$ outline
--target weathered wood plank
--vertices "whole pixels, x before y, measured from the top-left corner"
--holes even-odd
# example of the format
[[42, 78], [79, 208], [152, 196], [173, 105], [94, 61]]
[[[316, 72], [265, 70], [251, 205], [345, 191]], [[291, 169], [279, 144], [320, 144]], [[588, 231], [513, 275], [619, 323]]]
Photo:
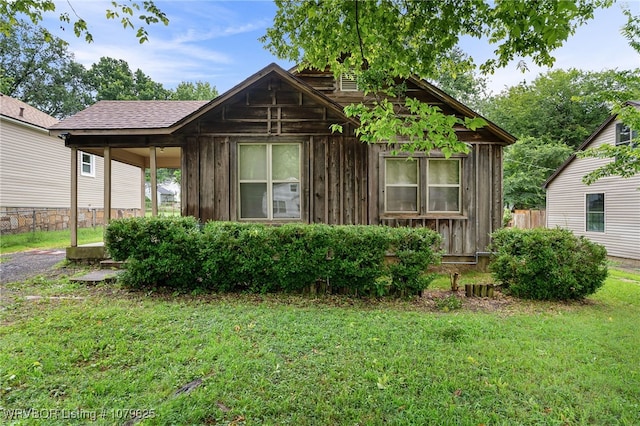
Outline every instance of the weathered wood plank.
[[233, 189], [230, 184], [230, 179], [229, 174], [232, 166], [229, 161], [230, 157], [229, 148], [229, 138], [214, 138], [214, 192], [213, 196], [214, 202], [214, 220], [226, 221], [230, 219], [230, 194]]
[[215, 181], [215, 168], [214, 139], [210, 137], [199, 137], [199, 156], [200, 182], [199, 201], [200, 205], [199, 212], [199, 218], [204, 222], [214, 219], [214, 203]]
[[186, 169], [185, 169], [187, 177], [187, 192], [186, 199], [187, 207], [186, 211], [187, 215], [197, 217], [199, 218], [199, 200], [200, 182], [199, 175], [200, 171], [199, 166], [199, 143], [197, 137], [187, 137], [185, 149], [185, 157]]

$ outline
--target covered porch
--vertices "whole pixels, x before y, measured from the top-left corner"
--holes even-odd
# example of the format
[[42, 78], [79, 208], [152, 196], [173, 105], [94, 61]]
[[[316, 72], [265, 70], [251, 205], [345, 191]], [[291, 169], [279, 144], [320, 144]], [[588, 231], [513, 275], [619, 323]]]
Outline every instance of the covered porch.
[[[71, 162], [70, 169], [70, 245], [67, 251], [67, 259], [73, 260], [105, 258], [104, 244], [78, 246], [78, 177], [81, 171], [78, 152], [80, 151], [102, 157], [104, 161], [103, 188], [104, 226], [106, 227], [113, 217], [112, 201], [119, 195], [113, 191], [113, 162], [115, 161], [141, 168], [140, 181], [129, 183], [141, 187], [140, 210], [146, 212], [145, 185], [145, 170], [150, 169], [151, 201], [151, 215], [158, 216], [157, 189], [158, 185], [157, 172], [160, 168], [182, 169], [185, 138], [176, 133], [185, 117], [193, 113], [209, 102], [203, 101], [101, 101], [50, 128], [50, 133], [61, 138], [70, 149]], [[184, 202], [182, 208], [184, 214]]]

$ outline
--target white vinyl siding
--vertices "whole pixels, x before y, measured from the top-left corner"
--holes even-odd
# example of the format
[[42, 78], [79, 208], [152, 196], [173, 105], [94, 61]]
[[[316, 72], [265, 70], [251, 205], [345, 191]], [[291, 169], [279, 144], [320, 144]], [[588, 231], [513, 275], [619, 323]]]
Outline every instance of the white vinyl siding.
[[[71, 149], [64, 146], [64, 141], [51, 135], [44, 129], [8, 120], [2, 117], [0, 124], [0, 207], [54, 208], [68, 208], [70, 204], [70, 181]], [[127, 165], [114, 161], [112, 166], [113, 208], [141, 208], [141, 172], [139, 168]], [[78, 199], [79, 207], [103, 208], [103, 159], [95, 155], [95, 179], [80, 174], [81, 160], [80, 156], [78, 162]]]
[[[582, 177], [596, 168], [607, 163], [611, 159], [577, 158], [568, 164], [562, 172], [547, 186], [547, 227], [552, 228], [559, 227], [572, 230], [576, 235], [584, 235], [593, 241], [604, 245], [611, 256], [640, 260], [640, 185], [640, 175], [627, 179], [616, 177], [603, 178], [588, 186], [582, 183]], [[605, 193], [604, 232], [587, 232], [585, 200], [587, 194], [596, 194]], [[612, 122], [594, 139], [588, 147], [596, 147], [605, 143], [614, 144], [616, 140], [616, 123]]]

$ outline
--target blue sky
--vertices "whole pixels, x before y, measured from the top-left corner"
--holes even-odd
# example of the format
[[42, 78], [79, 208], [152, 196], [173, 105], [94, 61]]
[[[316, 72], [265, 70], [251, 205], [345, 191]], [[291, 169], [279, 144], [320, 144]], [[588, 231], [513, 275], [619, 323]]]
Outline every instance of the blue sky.
[[[149, 27], [150, 41], [139, 45], [132, 30], [124, 30], [117, 22], [105, 20], [104, 15], [111, 2], [100, 0], [70, 0], [75, 12], [89, 23], [95, 41], [90, 44], [74, 37], [70, 28], [63, 29], [55, 16], [49, 16], [43, 23], [48, 29], [68, 41], [77, 61], [88, 67], [103, 56], [126, 60], [134, 71], [138, 68], [170, 89], [182, 81], [209, 81], [221, 94], [273, 61], [287, 69], [295, 64], [271, 56], [258, 40], [272, 22], [277, 7], [270, 1], [156, 1], [157, 6], [166, 13], [170, 21], [169, 25], [156, 24]], [[640, 68], [640, 55], [628, 46], [628, 41], [619, 33], [625, 19], [618, 4], [608, 9], [598, 11], [594, 20], [579, 29], [564, 46], [556, 51], [556, 68], [576, 68], [585, 70], [622, 69]], [[516, 62], [490, 76], [490, 88], [494, 94], [523, 80], [532, 81], [538, 73], [546, 71], [535, 66], [525, 58], [530, 70], [524, 74], [516, 68]], [[482, 41], [470, 41], [461, 46], [480, 63], [490, 55], [493, 48]], [[640, 13], [640, 0], [632, 0], [626, 4], [636, 13]], [[67, 1], [57, 1], [58, 12], [70, 10]]]

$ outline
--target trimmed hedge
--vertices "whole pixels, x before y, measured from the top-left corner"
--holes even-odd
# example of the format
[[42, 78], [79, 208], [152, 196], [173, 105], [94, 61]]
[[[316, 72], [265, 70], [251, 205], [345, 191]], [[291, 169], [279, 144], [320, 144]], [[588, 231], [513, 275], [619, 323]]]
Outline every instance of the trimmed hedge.
[[194, 218], [139, 218], [113, 220], [108, 227], [105, 240], [108, 251], [115, 260], [128, 260], [127, 270], [123, 277], [125, 284], [133, 287], [162, 286], [184, 291], [200, 289], [218, 292], [244, 291], [261, 293], [274, 292], [301, 292], [319, 287], [323, 291], [375, 296], [416, 294], [427, 286], [434, 277], [426, 272], [429, 266], [440, 262], [440, 253], [436, 251], [441, 242], [441, 236], [428, 228], [394, 228], [379, 226], [342, 226], [291, 224], [276, 226], [252, 223], [210, 222], [200, 227]]
[[561, 300], [580, 299], [594, 293], [603, 285], [608, 273], [606, 251], [603, 246], [592, 242], [584, 237], [577, 237], [570, 231], [563, 229], [533, 229], [527, 230], [510, 228], [500, 230], [492, 234], [493, 241], [490, 249], [496, 253], [489, 267], [494, 276], [508, 286], [509, 291], [515, 296], [528, 299], [547, 300]]

